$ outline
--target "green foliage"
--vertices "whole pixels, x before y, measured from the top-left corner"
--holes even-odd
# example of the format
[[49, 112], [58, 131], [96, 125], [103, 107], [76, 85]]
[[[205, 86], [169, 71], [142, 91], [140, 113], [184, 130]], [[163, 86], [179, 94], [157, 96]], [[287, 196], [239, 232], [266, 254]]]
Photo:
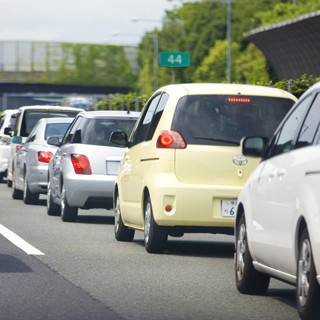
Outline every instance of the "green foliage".
[[109, 97], [98, 102], [97, 106], [98, 110], [124, 110], [137, 111], [141, 111], [145, 104], [149, 96], [145, 95], [139, 95], [135, 92], [131, 92], [127, 94], [122, 94], [110, 95]]
[[311, 86], [320, 81], [320, 77], [313, 78], [315, 77], [311, 76], [308, 76], [304, 74], [300, 78], [292, 80], [293, 79], [288, 79], [277, 82], [272, 86], [288, 91], [289, 91], [297, 97], [299, 98], [303, 93], [311, 87]]
[[276, 23], [295, 18], [299, 16], [310, 12], [315, 11], [320, 9], [320, 1], [318, 0], [309, 1], [305, 0], [297, 0], [298, 6], [291, 3], [279, 3], [275, 5], [273, 9], [266, 11], [261, 11], [256, 14], [256, 16], [261, 22], [260, 26], [264, 26]]
[[[226, 61], [227, 45], [227, 41], [223, 40], [218, 40], [215, 42], [215, 46], [210, 49], [209, 54], [205, 57], [200, 65], [194, 73], [192, 80], [195, 82], [221, 82], [222, 79], [226, 80]], [[233, 61], [231, 70], [234, 70], [235, 61], [239, 55], [239, 44], [235, 43], [231, 43], [231, 54], [233, 58], [232, 63]]]
[[270, 77], [267, 71], [267, 60], [263, 54], [253, 43], [249, 43], [249, 45], [240, 53], [238, 58], [233, 64], [232, 70], [234, 71], [232, 81], [237, 82], [250, 84], [265, 83], [270, 82]]

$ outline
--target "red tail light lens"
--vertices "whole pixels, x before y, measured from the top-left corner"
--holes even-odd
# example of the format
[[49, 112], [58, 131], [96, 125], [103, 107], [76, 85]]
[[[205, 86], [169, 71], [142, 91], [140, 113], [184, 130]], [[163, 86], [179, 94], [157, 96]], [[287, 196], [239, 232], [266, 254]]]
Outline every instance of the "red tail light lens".
[[91, 169], [91, 167], [88, 159], [85, 155], [75, 154], [71, 154], [71, 160], [76, 174], [83, 174], [90, 175], [92, 174]]
[[249, 98], [228, 98], [228, 102], [240, 102], [247, 103], [251, 101], [251, 99]]
[[15, 150], [16, 154], [22, 147], [22, 145], [17, 145]]
[[156, 147], [159, 148], [165, 148], [182, 149], [186, 148], [187, 145], [182, 137], [179, 132], [175, 131], [167, 130], [161, 132], [159, 137], [158, 138]]
[[52, 158], [53, 154], [52, 152], [43, 151], [39, 151], [38, 154], [38, 161], [41, 162], [45, 163], [49, 163], [50, 159]]

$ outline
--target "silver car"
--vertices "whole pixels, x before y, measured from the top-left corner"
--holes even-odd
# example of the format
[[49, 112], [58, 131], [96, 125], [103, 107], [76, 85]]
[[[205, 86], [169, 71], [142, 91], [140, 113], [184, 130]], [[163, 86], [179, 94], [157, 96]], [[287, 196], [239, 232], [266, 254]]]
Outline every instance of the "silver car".
[[[47, 145], [47, 140], [50, 136], [54, 136], [61, 140], [69, 126], [74, 118], [69, 117], [67, 118], [44, 118], [39, 121], [31, 132], [22, 148], [15, 154], [14, 159], [13, 172], [12, 195], [14, 199], [23, 199], [26, 204], [36, 203], [39, 198], [39, 194], [44, 194], [47, 192], [48, 176], [48, 165], [51, 158], [57, 149], [57, 146]], [[21, 137], [14, 137], [13, 140], [22, 139]]]
[[124, 154], [124, 148], [119, 147], [110, 143], [109, 141], [111, 133], [117, 131], [124, 131], [130, 134], [139, 115], [139, 112], [114, 111], [91, 111], [78, 114], [60, 144], [56, 138], [50, 139], [49, 143], [59, 146], [59, 148], [52, 159], [49, 164], [49, 180], [47, 198], [47, 214], [52, 215], [61, 214], [63, 221], [75, 221], [78, 213], [78, 208], [86, 209], [97, 208], [102, 208], [111, 209], [113, 206], [113, 188], [119, 169], [121, 160]]

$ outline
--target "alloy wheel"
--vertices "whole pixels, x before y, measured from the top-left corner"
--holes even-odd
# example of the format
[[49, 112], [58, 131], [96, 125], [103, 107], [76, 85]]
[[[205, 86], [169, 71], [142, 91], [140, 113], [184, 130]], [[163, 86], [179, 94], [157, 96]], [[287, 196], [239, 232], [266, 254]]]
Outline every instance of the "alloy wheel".
[[311, 258], [311, 248], [310, 243], [308, 239], [304, 239], [304, 240], [301, 246], [300, 259], [298, 263], [298, 298], [302, 307], [305, 305], [308, 297], [308, 293], [310, 284], [310, 280]]

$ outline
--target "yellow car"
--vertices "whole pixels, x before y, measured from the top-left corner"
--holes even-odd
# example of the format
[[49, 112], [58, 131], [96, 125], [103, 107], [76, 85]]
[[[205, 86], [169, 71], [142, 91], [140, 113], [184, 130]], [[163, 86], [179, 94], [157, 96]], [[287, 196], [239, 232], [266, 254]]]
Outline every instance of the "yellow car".
[[125, 132], [113, 132], [110, 142], [127, 147], [114, 188], [115, 237], [119, 241], [133, 241], [135, 229], [144, 231], [145, 249], [152, 254], [164, 252], [168, 236], [179, 237], [186, 233], [212, 233], [233, 234], [235, 209], [237, 198], [246, 180], [259, 162], [259, 158], [251, 158], [241, 155], [240, 141], [243, 136], [261, 136], [270, 137], [282, 119], [297, 99], [287, 92], [274, 88], [258, 86], [226, 84], [177, 84], [163, 87], [156, 91], [146, 104], [135, 126], [129, 140]]

